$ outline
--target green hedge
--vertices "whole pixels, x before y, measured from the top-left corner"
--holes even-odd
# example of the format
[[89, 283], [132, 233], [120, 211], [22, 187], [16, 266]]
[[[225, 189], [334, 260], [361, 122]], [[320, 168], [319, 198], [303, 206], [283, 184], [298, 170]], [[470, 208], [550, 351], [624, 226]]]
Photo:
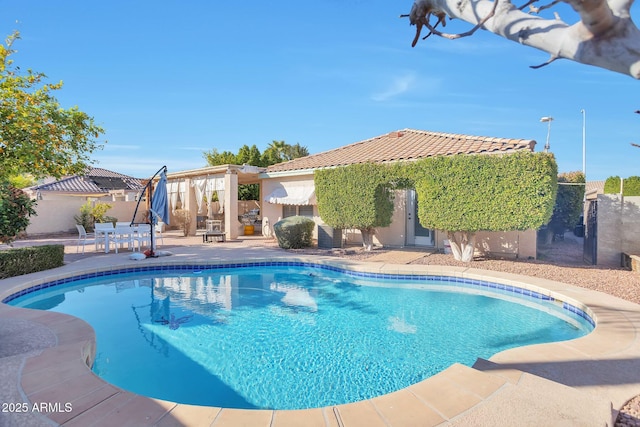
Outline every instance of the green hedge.
[[312, 238], [315, 222], [308, 218], [301, 216], [291, 216], [283, 219], [275, 223], [273, 227], [279, 246], [284, 249], [296, 249], [312, 246]]
[[[640, 176], [631, 176], [631, 177], [624, 179], [623, 196], [640, 196]], [[613, 176], [608, 178], [605, 182], [604, 189], [604, 194], [619, 194], [620, 190], [620, 176]]]
[[64, 245], [45, 245], [43, 246], [36, 246], [10, 249], [5, 251], [0, 251], [0, 279], [12, 277], [55, 268], [63, 265], [64, 261]]
[[420, 223], [423, 227], [455, 232], [500, 231], [524, 230], [539, 227], [548, 223], [552, 214], [557, 192], [557, 165], [552, 155], [545, 153], [518, 152], [506, 155], [463, 155], [432, 157], [417, 161], [410, 166], [419, 202], [418, 213]]
[[355, 164], [332, 169], [317, 170], [314, 175], [314, 181], [318, 206], [319, 214], [325, 223], [333, 227], [342, 229], [351, 228], [366, 229], [378, 227], [388, 227], [391, 223], [394, 207], [391, 181], [395, 180], [391, 169], [385, 165], [369, 163]]
[[548, 226], [553, 230], [555, 234], [562, 234], [565, 230], [574, 228], [578, 224], [580, 215], [583, 214], [583, 200], [585, 192], [585, 176], [581, 171], [558, 174], [558, 183], [580, 184], [584, 185], [558, 185], [557, 195], [552, 216]]

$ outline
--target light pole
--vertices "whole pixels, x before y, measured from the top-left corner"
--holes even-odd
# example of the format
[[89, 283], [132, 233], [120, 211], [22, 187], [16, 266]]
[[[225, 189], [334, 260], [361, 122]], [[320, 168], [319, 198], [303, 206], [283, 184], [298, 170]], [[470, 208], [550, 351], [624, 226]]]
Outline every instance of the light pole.
[[546, 143], [544, 147], [544, 152], [548, 152], [550, 148], [549, 140], [550, 136], [550, 132], [551, 122], [554, 120], [553, 117], [547, 116], [540, 118], [540, 122], [547, 122], [548, 124], [548, 129]]
[[585, 109], [581, 109], [582, 117], [583, 115], [582, 137], [582, 148], [583, 152], [582, 169], [585, 180], [586, 182], [586, 113]]

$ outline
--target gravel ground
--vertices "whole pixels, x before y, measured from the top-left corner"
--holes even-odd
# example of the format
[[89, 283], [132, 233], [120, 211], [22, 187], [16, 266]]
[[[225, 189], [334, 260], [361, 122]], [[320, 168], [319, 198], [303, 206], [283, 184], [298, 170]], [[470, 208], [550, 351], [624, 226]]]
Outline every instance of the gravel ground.
[[[426, 253], [423, 257], [416, 260], [411, 264], [425, 264], [459, 266], [471, 266], [475, 268], [513, 273], [549, 279], [603, 292], [640, 304], [640, 272], [634, 272], [617, 268], [605, 268], [598, 266], [584, 265], [582, 254], [582, 240], [568, 234], [565, 239], [539, 248], [538, 260], [516, 260], [481, 258], [477, 258], [471, 263], [465, 263], [454, 260], [452, 255], [448, 255], [437, 253]], [[370, 252], [364, 252], [361, 248], [349, 247], [351, 248], [326, 250], [312, 249], [297, 250], [291, 252], [310, 253], [328, 255], [357, 260], [365, 260], [369, 257], [389, 251], [389, 249], [377, 248]], [[619, 413], [615, 427], [640, 427], [640, 395], [626, 403]]]

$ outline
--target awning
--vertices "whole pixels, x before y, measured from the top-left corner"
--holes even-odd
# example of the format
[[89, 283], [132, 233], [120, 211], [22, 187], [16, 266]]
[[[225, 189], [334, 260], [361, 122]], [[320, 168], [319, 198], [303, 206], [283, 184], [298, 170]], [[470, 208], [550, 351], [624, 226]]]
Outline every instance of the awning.
[[264, 199], [264, 201], [274, 204], [289, 205], [316, 205], [315, 188], [313, 182], [305, 183], [295, 182], [297, 183], [283, 183]]

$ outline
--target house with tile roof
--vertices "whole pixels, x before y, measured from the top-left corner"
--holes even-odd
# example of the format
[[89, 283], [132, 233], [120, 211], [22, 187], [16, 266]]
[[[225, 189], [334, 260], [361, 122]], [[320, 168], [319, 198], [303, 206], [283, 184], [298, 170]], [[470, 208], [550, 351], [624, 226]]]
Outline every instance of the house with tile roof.
[[22, 190], [33, 198], [39, 200], [48, 200], [72, 197], [76, 198], [80, 197], [86, 200], [100, 200], [111, 201], [122, 200], [127, 201], [136, 200], [144, 186], [142, 180], [102, 168], [91, 168], [83, 175], [77, 175], [67, 176], [60, 179], [48, 181]]
[[[536, 143], [532, 140], [500, 138], [433, 132], [411, 129], [403, 129], [334, 149], [262, 168], [246, 165], [225, 165], [168, 173], [168, 190], [171, 200], [179, 200], [178, 205], [192, 213], [192, 224], [196, 223], [196, 212], [201, 215], [211, 211], [202, 204], [203, 196], [216, 191], [224, 212], [223, 216], [215, 216], [224, 219], [224, 229], [228, 240], [243, 234], [242, 212], [237, 199], [237, 184], [259, 183], [261, 196], [259, 201], [261, 224], [255, 230], [265, 236], [272, 236], [272, 225], [286, 216], [300, 215], [312, 218], [318, 224], [315, 237], [320, 238], [329, 232], [336, 241], [335, 232], [324, 223], [318, 213], [314, 184], [314, 174], [316, 170], [369, 162], [387, 163], [416, 161], [423, 158], [444, 155], [468, 154], [481, 155], [509, 154], [521, 151], [533, 151]], [[377, 229], [376, 244], [393, 247], [420, 246], [443, 249], [446, 235], [438, 231], [423, 228], [417, 220], [417, 203], [415, 190], [405, 190], [395, 193], [395, 210], [392, 223], [389, 227]], [[482, 252], [500, 253], [505, 256], [536, 257], [536, 233], [534, 229], [522, 232], [476, 233], [477, 248]], [[361, 242], [361, 237], [358, 230], [341, 230], [337, 240], [343, 239], [353, 243]], [[191, 232], [195, 233], [197, 228], [193, 224]]]
[[74, 216], [78, 214], [83, 204], [106, 202], [111, 206], [107, 214], [123, 221], [130, 221], [136, 206], [136, 201], [140, 196], [144, 186], [142, 180], [101, 168], [91, 168], [83, 175], [66, 176], [60, 179], [51, 179], [37, 185], [23, 189], [31, 198], [37, 200], [36, 208], [36, 215], [32, 217], [26, 231], [28, 235], [70, 232], [76, 232]]
[[532, 151], [536, 142], [532, 140], [481, 137], [458, 134], [431, 132], [411, 129], [403, 129], [324, 152], [273, 165], [267, 168], [267, 173], [299, 171], [342, 166], [358, 163], [388, 163], [404, 161], [410, 161], [442, 155], [469, 154], [485, 154], [510, 153], [523, 150]]
[[[326, 227], [319, 216], [315, 199], [313, 174], [315, 170], [369, 162], [382, 163], [409, 162], [433, 156], [465, 154], [483, 155], [506, 154], [522, 151], [533, 151], [536, 144], [534, 140], [498, 138], [434, 132], [411, 129], [403, 129], [320, 153], [269, 166], [261, 176], [263, 234], [270, 235], [271, 225], [286, 216], [301, 215], [313, 218], [318, 225], [319, 234], [324, 234]], [[416, 191], [404, 190], [395, 193], [395, 210], [392, 223], [389, 227], [377, 229], [377, 243], [384, 246], [423, 246], [429, 248], [443, 248], [446, 235], [437, 230], [424, 229], [417, 220], [417, 208]], [[499, 253], [507, 256], [536, 257], [536, 234], [534, 230], [521, 232], [491, 233], [477, 233], [477, 248], [482, 252]], [[360, 242], [361, 238], [358, 230], [342, 230], [343, 238], [350, 242]]]

